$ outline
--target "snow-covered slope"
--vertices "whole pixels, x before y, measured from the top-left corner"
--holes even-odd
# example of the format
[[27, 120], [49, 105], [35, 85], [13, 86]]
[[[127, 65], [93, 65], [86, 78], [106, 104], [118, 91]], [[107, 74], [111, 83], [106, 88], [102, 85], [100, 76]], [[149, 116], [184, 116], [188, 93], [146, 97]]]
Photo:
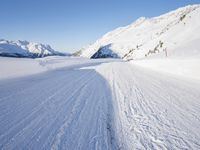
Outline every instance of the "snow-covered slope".
[[21, 57], [40, 57], [56, 55], [63, 55], [63, 54], [54, 50], [48, 45], [37, 43], [32, 43], [32, 42], [17, 40], [19, 41], [7, 41], [9, 40], [0, 39], [0, 56], [4, 56]]
[[185, 7], [184, 7], [160, 16], [152, 18], [146, 18], [142, 17], [130, 25], [124, 27], [118, 28], [115, 30], [106, 34], [92, 45], [91, 45], [82, 51], [81, 56], [86, 57], [90, 57], [94, 56], [96, 52], [102, 52], [99, 50], [103, 49], [105, 53], [108, 46], [108, 52], [116, 54], [120, 57], [127, 59], [135, 59], [147, 57], [151, 56], [155, 56], [155, 54], [159, 54], [159, 56], [181, 57], [181, 56], [188, 57], [199, 57], [200, 55], [200, 5], [190, 5]]
[[[142, 150], [200, 150], [200, 132], [199, 128], [200, 124], [200, 80], [191, 79], [154, 71], [117, 59], [90, 59], [63, 57], [46, 57], [37, 59], [1, 58], [0, 65], [1, 70], [0, 75], [0, 149], [5, 150], [31, 149], [32, 150], [133, 150], [137, 149]], [[41, 73], [47, 66], [51, 70]], [[9, 77], [3, 79], [2, 72]]]

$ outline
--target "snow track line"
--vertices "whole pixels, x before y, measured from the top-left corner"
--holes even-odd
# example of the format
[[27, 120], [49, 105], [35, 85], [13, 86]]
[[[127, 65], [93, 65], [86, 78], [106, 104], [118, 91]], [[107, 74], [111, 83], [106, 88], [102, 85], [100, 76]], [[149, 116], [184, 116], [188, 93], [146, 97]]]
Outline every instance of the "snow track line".
[[[88, 148], [90, 149], [94, 149], [94, 145], [95, 145], [100, 149], [108, 149], [110, 148], [106, 145], [111, 142], [106, 142], [107, 140], [107, 133], [102, 135], [96, 135], [96, 131], [100, 128], [105, 128], [104, 129], [103, 131], [107, 131], [106, 130], [107, 125], [105, 120], [108, 116], [101, 117], [97, 117], [104, 114], [100, 111], [99, 113], [99, 107], [104, 107], [98, 103], [102, 103], [102, 94], [99, 98], [97, 92], [104, 94], [100, 91], [103, 89], [99, 87], [102, 83], [103, 82], [99, 82], [99, 78], [98, 81], [96, 76], [95, 78], [88, 82], [82, 90], [81, 94], [79, 96], [78, 100], [73, 107], [72, 110], [71, 114], [65, 119], [67, 119], [63, 125], [58, 133], [53, 145], [51, 149], [65, 149], [65, 147], [71, 148], [74, 149], [84, 149]], [[90, 139], [93, 139], [94, 136], [100, 138], [99, 140], [105, 139], [101, 142], [103, 143], [99, 145], [94, 141], [92, 143]], [[91, 92], [88, 90], [92, 87], [97, 84], [96, 89]], [[106, 106], [103, 111], [107, 111]], [[105, 99], [106, 103], [108, 102], [108, 99]], [[99, 119], [102, 120], [98, 123], [97, 123]], [[103, 124], [103, 127], [101, 126], [99, 127], [100, 124]], [[80, 130], [80, 128], [84, 128], [84, 130]], [[106, 147], [104, 148], [100, 148], [101, 146]], [[78, 131], [82, 133], [77, 134]], [[73, 138], [66, 138], [68, 137], [75, 137]], [[76, 139], [75, 141], [72, 139]], [[84, 143], [81, 141], [85, 141]], [[82, 100], [85, 99], [85, 101]]]
[[[64, 102], [59, 105], [63, 106], [61, 105], [66, 105], [66, 108], [64, 109], [68, 108], [68, 111], [72, 111], [70, 110], [72, 109], [74, 105], [72, 104], [76, 103], [77, 95], [79, 95], [80, 90], [85, 86], [84, 84], [79, 86], [81, 87], [80, 88], [74, 91], [70, 96], [71, 97], [66, 98], [70, 100], [66, 101], [62, 101]], [[58, 115], [54, 118], [59, 118], [59, 114], [63, 114], [60, 112], [64, 111], [62, 109], [57, 112]], [[66, 115], [69, 113], [64, 113], [66, 117]], [[53, 124], [56, 123], [54, 120]], [[48, 140], [45, 142], [50, 142]], [[87, 82], [87, 80], [84, 81]], [[45, 143], [44, 146], [45, 148]], [[69, 117], [68, 115], [67, 117]]]
[[[56, 85], [57, 85], [57, 84], [55, 83], [59, 83], [61, 82], [60, 81], [63, 81], [64, 78], [67, 78], [68, 76], [65, 77], [64, 75], [64, 77], [60, 78], [59, 77], [59, 82], [57, 80], [56, 82], [49, 85], [50, 87]], [[66, 86], [66, 84], [70, 83], [70, 81], [66, 83], [64, 82], [62, 82], [62, 84], [61, 85], [59, 84], [58, 85], [58, 86], [55, 87], [57, 88], [53, 87], [56, 89], [63, 88], [61, 87]], [[28, 91], [33, 90], [37, 88], [38, 88], [38, 84], [34, 85], [36, 86], [29, 88], [31, 89], [27, 88], [29, 89], [25, 89], [27, 90], [25, 91], [30, 90]], [[36, 95], [37, 97], [37, 99], [36, 100], [41, 98], [41, 96], [40, 95]], [[49, 89], [45, 89], [46, 91], [47, 92], [49, 93], [47, 93], [46, 94], [50, 93], [49, 92]], [[84, 75], [82, 75], [77, 79], [81, 79]], [[20, 93], [16, 93], [15, 98], [16, 96], [17, 95]], [[49, 96], [50, 98], [55, 94], [52, 94], [52, 96]], [[25, 105], [24, 104], [24, 103], [20, 105], [21, 106]], [[6, 115], [4, 114], [3, 114], [4, 116]], [[28, 102], [30, 101], [25, 101]], [[34, 98], [35, 100], [35, 97]]]
[[[65, 89], [62, 89], [58, 91], [48, 98], [41, 103], [43, 104], [40, 104], [40, 105], [36, 107], [37, 108], [30, 113], [32, 114], [28, 114], [30, 115], [26, 117], [33, 118], [30, 116], [36, 116], [34, 117], [38, 116], [33, 113], [41, 113], [37, 111], [42, 108], [42, 106], [50, 100], [55, 96], [60, 93], [64, 92]], [[23, 120], [23, 122], [27, 120], [28, 121], [27, 119], [29, 118], [24, 118], [24, 119], [17, 123], [17, 125], [15, 123], [15, 127], [14, 128], [16, 128], [16, 126], [20, 126], [21, 126], [22, 122]], [[82, 76], [78, 79], [77, 84], [79, 81], [80, 80], [84, 80], [83, 76], [84, 77], [87, 77], [87, 74]], [[6, 136], [6, 135], [2, 135], [1, 134], [0, 139], [3, 139], [4, 136]], [[12, 132], [12, 129], [11, 129], [7, 131], [7, 134], [10, 132]], [[87, 82], [87, 79], [83, 84]], [[70, 87], [73, 85], [68, 86]], [[67, 86], [65, 85], [64, 85], [62, 86]], [[73, 82], [72, 84], [74, 84]], [[27, 124], [26, 122], [25, 124]]]
[[[60, 92], [63, 92], [61, 91], [57, 90], [59, 91], [54, 92], [56, 93], [51, 94], [51, 96], [48, 96], [48, 98], [44, 100], [40, 103], [38, 103], [40, 104], [34, 107], [36, 108], [33, 108], [32, 113], [35, 112], [40, 108], [47, 102], [54, 97]], [[62, 87], [66, 86], [67, 83], [63, 82], [61, 83], [63, 84], [59, 85], [58, 86], [56, 89], [62, 89]], [[38, 100], [42, 98], [38, 97], [37, 99], [34, 98], [34, 101], [38, 101], [37, 100], [38, 98]], [[69, 83], [68, 87], [72, 86], [74, 83], [70, 84]], [[17, 109], [15, 110], [18, 110], [19, 112], [22, 110], [19, 108]], [[27, 103], [28, 105], [30, 101], [26, 101]], [[83, 75], [79, 78], [80, 79], [85, 75]], [[23, 106], [24, 103], [23, 103], [19, 106]], [[20, 114], [18, 112], [14, 112], [17, 114]], [[78, 79], [77, 83], [80, 81]], [[35, 111], [33, 110], [36, 109]], [[30, 113], [29, 115], [31, 115]], [[24, 121], [24, 118], [23, 119]]]
[[[92, 64], [90, 69], [86, 69], [77, 70], [77, 67], [68, 69], [62, 69], [37, 76], [29, 83], [28, 79], [22, 79], [0, 88], [1, 92], [6, 92], [0, 95], [4, 99], [0, 101], [0, 149], [50, 149], [54, 150], [71, 149], [95, 149], [106, 150], [119, 149], [123, 150], [140, 149], [160, 149], [164, 150], [171, 149], [200, 149], [200, 133], [198, 129], [200, 125], [200, 106], [199, 102], [200, 92], [200, 84], [166, 75], [161, 74], [122, 62], [112, 62], [93, 67]], [[7, 88], [18, 92], [9, 96]], [[18, 85], [24, 88], [16, 89]], [[2, 82], [1, 85], [7, 84]], [[79, 66], [84, 67], [84, 65]]]
[[[75, 111], [81, 111], [81, 109], [77, 109], [75, 108], [79, 106], [76, 105], [79, 105], [80, 101], [78, 104], [77, 101], [81, 98], [78, 98], [82, 93], [81, 91], [85, 89], [82, 89], [90, 83], [86, 83], [88, 84], [85, 84], [82, 86], [81, 87], [79, 90], [76, 91], [80, 93], [79, 94], [78, 96], [76, 101], [73, 102], [76, 104], [72, 105], [72, 107], [71, 112], [69, 116], [68, 115], [66, 119], [65, 117], [65, 121], [64, 123], [60, 128], [58, 133], [57, 133], [55, 141], [53, 145], [52, 144], [52, 148], [53, 150], [58, 149], [60, 142], [61, 144], [61, 139], [65, 133], [65, 130], [68, 128], [75, 118], [73, 118], [75, 114], [76, 118], [77, 116], [77, 112]], [[90, 81], [88, 82], [91, 82], [91, 79], [94, 79], [90, 77]], [[85, 100], [84, 104], [86, 102]], [[90, 98], [89, 96], [88, 99]], [[93, 94], [93, 91], [92, 92]], [[91, 96], [91, 93], [90, 94]]]
[[[73, 67], [66, 69], [64, 68], [40, 75], [33, 76], [33, 78], [24, 78], [11, 82], [11, 85], [6, 85], [5, 87], [1, 87], [0, 90], [6, 92], [0, 96], [0, 107], [2, 108], [0, 111], [0, 128], [0, 149], [64, 149], [68, 148], [72, 149], [76, 148], [83, 149], [89, 148], [90, 149], [109, 149], [113, 148], [112, 135], [108, 128], [108, 124], [110, 124], [111, 114], [109, 114], [109, 108], [112, 104], [109, 88], [103, 78], [94, 70], [78, 70], [77, 66]], [[7, 88], [16, 91], [14, 94], [9, 95]], [[77, 139], [78, 143], [74, 143], [74, 139]], [[1, 85], [7, 84], [6, 82], [2, 82]], [[18, 85], [23, 88], [17, 88]]]
[[96, 70], [106, 78], [110, 85], [113, 97], [115, 141], [117, 142], [118, 148], [123, 150], [138, 149], [161, 149], [165, 150], [170, 149], [200, 149], [200, 133], [198, 129], [200, 125], [200, 107], [199, 103], [200, 91], [200, 84], [192, 82], [188, 80], [180, 79], [176, 77], [163, 74], [144, 69], [127, 63], [116, 62], [108, 64], [98, 65]]

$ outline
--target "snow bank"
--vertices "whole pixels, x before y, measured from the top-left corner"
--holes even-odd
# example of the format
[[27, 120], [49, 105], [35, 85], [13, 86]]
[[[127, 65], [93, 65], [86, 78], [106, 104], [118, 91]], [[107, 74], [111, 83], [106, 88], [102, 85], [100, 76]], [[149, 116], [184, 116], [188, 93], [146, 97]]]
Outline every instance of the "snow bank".
[[178, 59], [167, 58], [163, 59], [146, 59], [131, 61], [130, 63], [134, 65], [135, 65], [149, 69], [156, 71], [167, 73], [169, 73], [173, 75], [176, 75], [188, 78], [191, 78], [200, 80], [200, 60], [198, 59]]

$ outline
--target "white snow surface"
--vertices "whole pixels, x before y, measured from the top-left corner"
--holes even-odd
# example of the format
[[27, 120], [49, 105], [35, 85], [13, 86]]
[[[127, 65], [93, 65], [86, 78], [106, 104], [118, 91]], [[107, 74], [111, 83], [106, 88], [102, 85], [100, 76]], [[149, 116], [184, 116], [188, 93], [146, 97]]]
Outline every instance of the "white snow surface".
[[[192, 149], [196, 150], [200, 149], [200, 82], [199, 78], [195, 78], [196, 74], [191, 73], [186, 77], [181, 74], [170, 73], [170, 66], [167, 71], [163, 72], [162, 67], [150, 67], [146, 63], [142, 61], [132, 62], [125, 62], [118, 59], [104, 59], [92, 60], [80, 58], [62, 57], [48, 57], [39, 59], [0, 58], [1, 71], [0, 86], [0, 149], [13, 150], [20, 149], [29, 149], [38, 150], [42, 149], [63, 150], [70, 149], [92, 150], [96, 149], [103, 150], [114, 150], [119, 149], [123, 150], [142, 149]], [[189, 67], [195, 62], [188, 63], [185, 60], [185, 70], [193, 70]], [[171, 65], [169, 60], [164, 63], [165, 58], [162, 61], [158, 59], [156, 63], [159, 62], [166, 66]], [[9, 77], [5, 78], [6, 72]], [[154, 60], [144, 60], [149, 62]]]
[[149, 69], [154, 71], [161, 72], [169, 74], [176, 75], [187, 78], [193, 79], [200, 80], [200, 60], [198, 59], [174, 59], [170, 58], [164, 59], [157, 58], [159, 59], [144, 59], [135, 61], [131, 61], [130, 63], [135, 65]]
[[[143, 150], [156, 149], [162, 150], [175, 149], [183, 149], [200, 150], [200, 58], [199, 32], [200, 22], [199, 23], [200, 14], [199, 5], [188, 6], [158, 17], [150, 19], [141, 18], [130, 26], [118, 29], [109, 33], [86, 50], [82, 51], [82, 55], [89, 57], [94, 54], [96, 50], [103, 46], [110, 45], [109, 50], [113, 49], [113, 51], [121, 56], [128, 54], [123, 58], [133, 61], [124, 61], [120, 59], [89, 59], [85, 58], [52, 56], [43, 58], [32, 59], [0, 57], [0, 149], [10, 150], [23, 149], [29, 149], [38, 150], [42, 149], [63, 150], [92, 150], [96, 149], [101, 150], [126, 150], [139, 149]], [[156, 48], [156, 54], [147, 52]]]
[[136, 149], [181, 149], [194, 149], [196, 150], [200, 148], [200, 133], [199, 129], [200, 121], [200, 81], [198, 80], [187, 79], [182, 77], [157, 71], [155, 72], [150, 69], [147, 69], [133, 64], [121, 62], [117, 62], [113, 63], [110, 63], [97, 66], [96, 70], [108, 81], [112, 92], [112, 99], [114, 114], [113, 121], [114, 137], [119, 149], [129, 150]]
[[125, 27], [121, 27], [104, 35], [103, 37], [99, 39], [93, 44], [89, 46], [83, 50], [81, 56], [86, 57], [90, 57], [98, 51], [100, 47], [105, 47], [109, 45], [109, 51], [111, 50], [119, 56], [127, 60], [133, 59], [137, 59], [159, 55], [159, 57], [165, 57], [166, 55], [165, 51], [167, 51], [167, 56], [170, 57], [195, 57], [199, 58], [200, 54], [200, 18], [200, 4], [196, 5], [191, 5], [181, 8], [160, 16], [159, 17], [149, 18], [142, 17], [133, 23]]
[[[83, 58], [82, 58], [63, 56], [49, 56], [47, 57], [34, 59], [24, 58], [0, 57], [0, 66], [1, 70], [0, 73], [0, 80], [10, 79], [13, 78], [24, 77], [26, 76], [40, 73], [57, 69], [64, 67], [72, 66], [82, 64], [87, 64], [93, 61], [92, 60]], [[96, 62], [109, 61], [109, 59], [107, 60], [96, 60], [98, 61]]]
[[0, 40], [0, 54], [2, 55], [13, 56], [18, 57], [16, 56], [23, 57], [41, 57], [51, 55], [58, 55], [59, 53], [51, 48], [50, 45], [43, 44], [30, 42], [26, 41], [22, 41], [20, 40], [16, 41], [12, 41], [1, 39]]

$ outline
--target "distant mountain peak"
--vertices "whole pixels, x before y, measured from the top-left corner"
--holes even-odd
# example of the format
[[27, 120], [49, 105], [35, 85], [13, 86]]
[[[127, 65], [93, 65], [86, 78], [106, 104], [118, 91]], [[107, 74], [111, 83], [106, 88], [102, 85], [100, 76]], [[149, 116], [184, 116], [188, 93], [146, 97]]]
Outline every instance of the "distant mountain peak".
[[[93, 56], [101, 56], [113, 57], [112, 55], [113, 53], [122, 58], [127, 59], [136, 59], [155, 56], [160, 55], [165, 56], [167, 51], [169, 55], [167, 56], [187, 56], [197, 54], [196, 52], [200, 42], [200, 4], [194, 5], [189, 5], [156, 17], [150, 18], [141, 17], [131, 24], [127, 26], [118, 28], [110, 32], [106, 33], [103, 37], [99, 39], [93, 44], [89, 46], [80, 52], [81, 56], [90, 58]], [[193, 45], [189, 50], [181, 50], [182, 46]], [[106, 51], [106, 46], [110, 45], [107, 53]], [[105, 51], [106, 55], [103, 55]], [[100, 53], [101, 55], [95, 54]], [[199, 51], [198, 56], [200, 55]]]
[[61, 53], [52, 49], [50, 45], [43, 44], [39, 43], [24, 41], [22, 40], [12, 41], [1, 39], [0, 40], [0, 56], [20, 57], [29, 57], [33, 58], [38, 57], [42, 57], [56, 55], [65, 55]]

